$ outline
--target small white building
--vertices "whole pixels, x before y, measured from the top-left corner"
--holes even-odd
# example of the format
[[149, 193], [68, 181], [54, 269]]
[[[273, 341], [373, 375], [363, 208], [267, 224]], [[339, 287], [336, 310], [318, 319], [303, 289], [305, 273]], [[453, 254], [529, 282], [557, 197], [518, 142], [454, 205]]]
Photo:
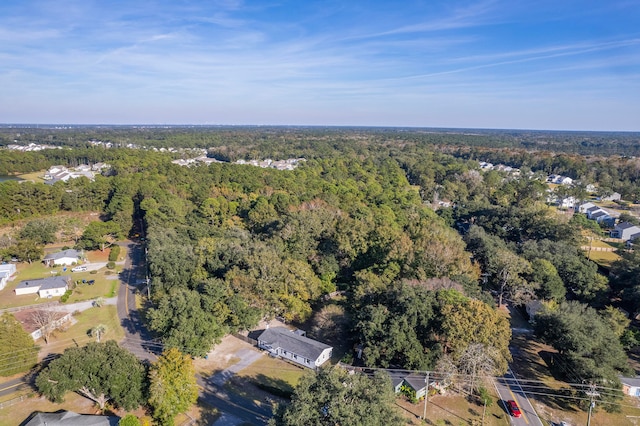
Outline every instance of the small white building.
[[63, 295], [69, 287], [69, 277], [61, 276], [47, 278], [21, 281], [15, 288], [15, 294], [20, 295], [33, 294], [37, 293], [42, 298], [58, 297]]
[[0, 267], [0, 290], [3, 290], [5, 287], [10, 278], [16, 273], [16, 265], [14, 264], [9, 263], [7, 264], [1, 264]]
[[78, 251], [73, 249], [69, 249], [60, 252], [52, 253], [47, 255], [43, 258], [43, 262], [48, 266], [64, 265], [68, 266], [79, 262], [80, 255], [82, 254]]
[[258, 347], [269, 351], [272, 355], [281, 357], [311, 369], [316, 369], [330, 359], [332, 352], [332, 347], [312, 339], [308, 338], [299, 330], [294, 332], [284, 327], [267, 328], [258, 338]]
[[624, 394], [637, 397], [640, 397], [640, 377], [629, 378], [627, 377], [620, 377]]

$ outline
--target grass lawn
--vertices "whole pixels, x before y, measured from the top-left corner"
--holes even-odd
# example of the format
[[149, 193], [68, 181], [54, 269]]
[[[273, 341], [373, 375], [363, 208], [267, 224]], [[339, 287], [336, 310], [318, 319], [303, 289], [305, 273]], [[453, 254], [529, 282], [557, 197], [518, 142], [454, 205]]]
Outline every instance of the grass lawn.
[[620, 256], [616, 252], [594, 251], [590, 251], [592, 252], [588, 255], [589, 259], [602, 266], [609, 267], [614, 262], [620, 259]]
[[[475, 402], [469, 402], [464, 396], [454, 392], [450, 392], [446, 394], [430, 396], [427, 402], [427, 425], [462, 425], [481, 424], [483, 411], [483, 405]], [[509, 424], [508, 415], [499, 401], [494, 388], [487, 387], [494, 402], [486, 408], [484, 419], [484, 426], [503, 426]], [[424, 400], [414, 404], [401, 397], [395, 401], [399, 411], [411, 425], [425, 425], [421, 418], [424, 412]]]
[[74, 315], [74, 319], [78, 322], [64, 331], [56, 331], [46, 346], [41, 339], [37, 343], [41, 348], [41, 355], [48, 353], [62, 353], [67, 347], [74, 346], [82, 346], [91, 341], [95, 341], [95, 338], [89, 335], [89, 332], [95, 325], [102, 324], [106, 326], [106, 331], [101, 341], [112, 340], [121, 341], [124, 337], [124, 331], [121, 326], [117, 315], [116, 306], [112, 305], [108, 305], [99, 308], [95, 307]]
[[46, 173], [46, 169], [41, 171], [34, 172], [23, 174], [17, 175], [18, 178], [29, 181], [38, 182], [44, 182], [44, 174]]
[[284, 390], [292, 391], [304, 375], [313, 373], [312, 371], [303, 367], [298, 367], [292, 364], [282, 360], [273, 358], [269, 356], [262, 356], [252, 364], [238, 373], [238, 377], [246, 377], [257, 383], [270, 386], [274, 386]]
[[68, 410], [83, 414], [96, 414], [96, 408], [94, 402], [75, 393], [67, 393], [64, 402], [59, 404], [53, 403], [47, 400], [43, 397], [40, 397], [34, 392], [32, 397], [0, 410], [0, 426], [15, 426], [20, 424], [26, 419], [35, 411], [54, 412], [60, 410]]

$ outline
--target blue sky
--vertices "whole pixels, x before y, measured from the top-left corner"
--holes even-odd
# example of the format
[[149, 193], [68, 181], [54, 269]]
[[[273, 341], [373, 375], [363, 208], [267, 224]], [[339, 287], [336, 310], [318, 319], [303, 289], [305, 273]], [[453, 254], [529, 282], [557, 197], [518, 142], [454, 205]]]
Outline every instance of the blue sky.
[[2, 0], [0, 10], [0, 123], [134, 124], [197, 124], [348, 125], [640, 131], [640, 0], [508, 0], [468, 1], [448, 0], [358, 1], [271, 0], [261, 1], [221, 0], [202, 1], [98, 0]]

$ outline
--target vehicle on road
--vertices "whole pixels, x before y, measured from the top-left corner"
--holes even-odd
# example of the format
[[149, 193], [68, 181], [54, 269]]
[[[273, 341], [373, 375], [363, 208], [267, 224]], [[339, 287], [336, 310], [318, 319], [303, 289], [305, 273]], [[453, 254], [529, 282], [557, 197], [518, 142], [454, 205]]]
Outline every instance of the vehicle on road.
[[95, 280], [91, 279], [93, 280], [88, 280], [87, 283], [88, 285], [92, 285], [95, 284]]
[[73, 268], [70, 270], [73, 272], [82, 272], [87, 271], [87, 267], [85, 266], [77, 266]]
[[506, 403], [507, 407], [509, 411], [512, 416], [517, 418], [521, 417], [521, 412], [517, 404], [514, 400], [508, 400]]

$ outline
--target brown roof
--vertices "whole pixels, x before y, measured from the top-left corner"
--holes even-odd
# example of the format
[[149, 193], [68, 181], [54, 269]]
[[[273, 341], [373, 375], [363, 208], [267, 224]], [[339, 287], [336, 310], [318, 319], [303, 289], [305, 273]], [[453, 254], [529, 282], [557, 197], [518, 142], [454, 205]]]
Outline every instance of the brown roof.
[[[13, 316], [21, 323], [23, 328], [26, 332], [30, 334], [37, 330], [42, 328], [36, 324], [33, 319], [33, 313], [40, 311], [36, 309], [28, 309], [19, 311], [13, 313]], [[63, 318], [69, 314], [65, 312], [56, 312], [55, 321], [59, 320]]]

